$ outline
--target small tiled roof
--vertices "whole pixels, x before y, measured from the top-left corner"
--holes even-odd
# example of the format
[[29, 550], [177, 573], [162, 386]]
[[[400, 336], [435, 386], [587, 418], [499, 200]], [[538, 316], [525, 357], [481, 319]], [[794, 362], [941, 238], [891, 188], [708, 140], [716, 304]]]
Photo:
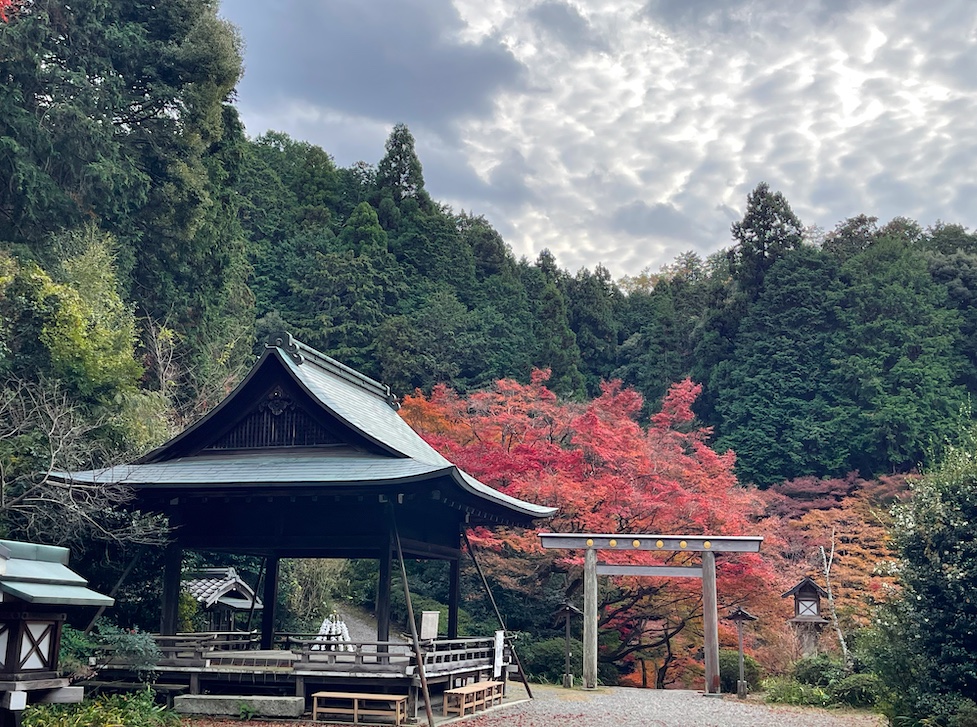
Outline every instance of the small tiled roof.
[[234, 608], [250, 608], [253, 598], [255, 609], [262, 609], [261, 599], [256, 597], [252, 588], [238, 575], [233, 567], [209, 568], [188, 574], [182, 581], [182, 589], [206, 608], [212, 607], [216, 602], [222, 602]]

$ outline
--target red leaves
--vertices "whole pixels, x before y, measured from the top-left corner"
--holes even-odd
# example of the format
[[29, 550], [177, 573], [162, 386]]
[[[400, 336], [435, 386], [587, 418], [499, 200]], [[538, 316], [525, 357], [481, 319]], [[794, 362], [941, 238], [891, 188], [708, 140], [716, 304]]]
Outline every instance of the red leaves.
[[19, 9], [20, 0], [0, 0], [0, 21], [4, 22], [8, 22], [15, 11]]
[[[674, 385], [647, 429], [636, 420], [643, 403], [640, 394], [616, 381], [603, 384], [601, 395], [586, 405], [561, 401], [545, 386], [547, 372], [535, 372], [529, 385], [502, 379], [489, 388], [463, 397], [444, 387], [438, 387], [426, 398], [418, 394], [405, 400], [402, 414], [445, 456], [482, 481], [514, 496], [561, 509], [546, 527], [555, 531], [744, 534], [759, 505], [752, 492], [738, 488], [732, 471], [734, 455], [718, 455], [705, 444], [710, 430], [697, 426], [691, 407], [702, 388], [688, 379]], [[535, 549], [533, 535], [508, 533], [502, 536], [512, 547]]]

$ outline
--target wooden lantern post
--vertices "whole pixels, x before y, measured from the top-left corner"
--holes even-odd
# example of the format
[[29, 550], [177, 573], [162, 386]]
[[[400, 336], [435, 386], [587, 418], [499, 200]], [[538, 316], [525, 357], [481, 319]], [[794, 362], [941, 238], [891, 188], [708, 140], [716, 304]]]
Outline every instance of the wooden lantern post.
[[571, 619], [574, 614], [580, 615], [582, 612], [568, 601], [566, 601], [561, 609], [565, 620], [565, 672], [563, 678], [563, 688], [572, 688], [574, 679], [572, 671], [571, 660], [572, 655], [571, 650]]
[[794, 627], [796, 635], [800, 643], [801, 652], [805, 657], [817, 655], [818, 635], [828, 620], [822, 617], [820, 605], [822, 596], [827, 598], [827, 592], [822, 588], [810, 577], [805, 577], [791, 589], [782, 594], [783, 598], [794, 596], [794, 617], [789, 621]]
[[745, 699], [747, 695], [747, 682], [745, 678], [744, 650], [743, 641], [743, 626], [745, 622], [756, 621], [757, 617], [751, 614], [739, 606], [725, 618], [735, 622], [737, 630], [738, 642], [738, 653], [739, 677], [737, 685], [737, 696], [741, 699]]

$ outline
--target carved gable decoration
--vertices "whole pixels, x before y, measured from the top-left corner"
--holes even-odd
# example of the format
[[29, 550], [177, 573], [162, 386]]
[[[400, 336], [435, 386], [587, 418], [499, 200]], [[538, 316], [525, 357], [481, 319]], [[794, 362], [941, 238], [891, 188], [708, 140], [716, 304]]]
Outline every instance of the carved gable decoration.
[[280, 447], [315, 447], [342, 444], [342, 440], [313, 417], [280, 386], [275, 386], [247, 415], [209, 447], [207, 451], [275, 448]]

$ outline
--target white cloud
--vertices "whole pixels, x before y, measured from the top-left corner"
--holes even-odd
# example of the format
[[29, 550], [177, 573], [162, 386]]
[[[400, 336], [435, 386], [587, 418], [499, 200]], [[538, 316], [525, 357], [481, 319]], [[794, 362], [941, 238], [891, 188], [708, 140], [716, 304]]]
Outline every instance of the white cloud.
[[[774, 0], [540, 0], [456, 0], [433, 12], [412, 1], [413, 11], [365, 14], [350, 0], [327, 16], [315, 0], [287, 0], [309, 27], [297, 29], [252, 0], [224, 3], [226, 15], [243, 26], [249, 75], [241, 89], [242, 114], [252, 135], [273, 127], [321, 145], [342, 164], [383, 156], [382, 137], [394, 122], [407, 120], [415, 134], [429, 189], [436, 198], [489, 217], [517, 253], [533, 258], [545, 246], [570, 270], [602, 262], [617, 276], [651, 265], [656, 268], [687, 249], [707, 253], [730, 244], [730, 214], [741, 214], [747, 194], [761, 179], [784, 193], [804, 223], [831, 228], [840, 220], [863, 212], [884, 220], [903, 214], [928, 225], [938, 219], [974, 225], [970, 176], [977, 153], [974, 88], [977, 83], [977, 9], [962, 0], [931, 5], [905, 0], [830, 0], [798, 6]], [[306, 67], [310, 58], [340, 64], [347, 63], [318, 75]], [[360, 69], [357, 48], [374, 37], [370, 61]], [[430, 74], [445, 63], [456, 63], [458, 72]], [[314, 45], [347, 36], [333, 51]], [[328, 22], [349, 27], [316, 28], [315, 22]]]

